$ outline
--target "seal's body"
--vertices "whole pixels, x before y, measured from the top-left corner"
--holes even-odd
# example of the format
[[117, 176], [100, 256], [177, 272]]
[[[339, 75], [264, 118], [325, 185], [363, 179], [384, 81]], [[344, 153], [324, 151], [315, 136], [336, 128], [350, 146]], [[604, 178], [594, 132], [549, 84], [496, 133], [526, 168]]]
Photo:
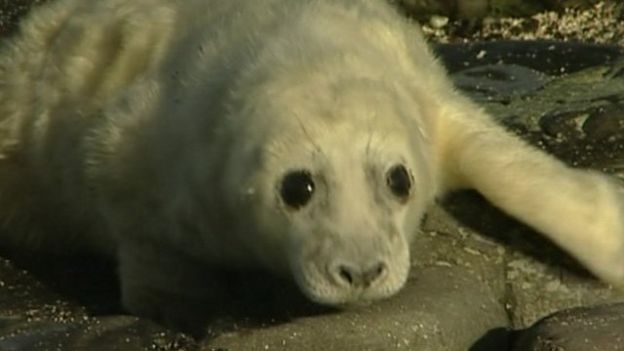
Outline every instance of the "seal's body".
[[409, 246], [427, 204], [446, 190], [473, 186], [497, 206], [538, 229], [573, 254], [599, 276], [614, 284], [624, 281], [624, 195], [604, 176], [571, 168], [503, 131], [480, 109], [457, 93], [426, 45], [418, 28], [397, 14], [390, 6], [379, 0], [229, 0], [57, 0], [34, 11], [23, 23], [19, 35], [5, 43], [0, 60], [0, 211], [4, 245], [55, 250], [98, 250], [115, 255], [119, 261], [124, 305], [137, 314], [173, 318], [180, 313], [162, 300], [174, 296], [187, 303], [211, 294], [205, 266], [243, 267], [260, 265], [292, 276], [307, 296], [321, 303], [338, 304], [389, 297], [405, 283], [410, 265]]

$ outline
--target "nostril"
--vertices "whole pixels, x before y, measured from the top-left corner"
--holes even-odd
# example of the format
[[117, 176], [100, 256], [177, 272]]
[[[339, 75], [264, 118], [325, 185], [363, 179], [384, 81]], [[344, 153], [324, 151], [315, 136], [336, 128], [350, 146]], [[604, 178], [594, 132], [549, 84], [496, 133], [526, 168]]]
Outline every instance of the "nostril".
[[341, 264], [336, 266], [336, 270], [334, 272], [335, 276], [340, 283], [352, 287], [361, 287], [366, 288], [381, 277], [385, 275], [387, 271], [387, 265], [383, 262], [379, 262], [366, 268], [362, 269], [362, 268], [347, 264]]
[[379, 278], [380, 277], [384, 275], [387, 269], [386, 264], [383, 262], [379, 262], [363, 273], [363, 280], [367, 285], [373, 282]]
[[355, 273], [353, 268], [345, 265], [340, 265], [338, 269], [339, 276], [343, 282], [345, 282], [349, 285], [353, 285], [354, 283], [355, 275], [358, 273]]

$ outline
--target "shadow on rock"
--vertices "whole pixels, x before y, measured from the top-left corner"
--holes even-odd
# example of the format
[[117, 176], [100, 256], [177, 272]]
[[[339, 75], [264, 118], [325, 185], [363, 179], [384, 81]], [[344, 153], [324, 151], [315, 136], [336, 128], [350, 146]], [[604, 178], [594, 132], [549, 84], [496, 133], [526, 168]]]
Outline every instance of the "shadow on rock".
[[[198, 337], [209, 337], [243, 328], [262, 327], [285, 323], [297, 318], [332, 313], [338, 310], [316, 304], [308, 300], [291, 280], [274, 276], [260, 270], [256, 271], [219, 270], [217, 290], [222, 291], [217, 300], [210, 300], [206, 308], [197, 308], [207, 313], [197, 320], [197, 325], [178, 327], [179, 331], [186, 332]], [[126, 313], [121, 305], [120, 291], [115, 262], [91, 256], [43, 255], [16, 255], [0, 249], [0, 255], [7, 257], [18, 267], [27, 271], [54, 293], [79, 305], [84, 306], [91, 317], [120, 316]]]
[[449, 213], [464, 225], [493, 240], [545, 263], [561, 266], [575, 274], [588, 277], [592, 275], [573, 258], [545, 237], [529, 227], [519, 222], [495, 207], [479, 194], [473, 191], [459, 191], [451, 194], [444, 199], [442, 204]]
[[496, 328], [490, 330], [471, 347], [468, 351], [483, 351], [502, 350], [506, 350], [510, 348], [511, 344], [511, 340], [512, 332], [507, 328]]
[[204, 325], [207, 325], [207, 330], [202, 330], [202, 336], [213, 337], [228, 332], [252, 328], [262, 328], [287, 323], [299, 318], [335, 313], [339, 310], [314, 303], [304, 296], [293, 281], [272, 275], [260, 270], [254, 271], [235, 271], [225, 270], [220, 272], [221, 276], [219, 283], [224, 289], [225, 293], [221, 301], [216, 301], [211, 309], [211, 316]]
[[477, 42], [465, 44], [438, 44], [433, 47], [451, 73], [471, 67], [480, 66], [486, 64], [515, 64], [530, 68], [551, 75], [557, 75], [573, 73], [587, 68], [616, 61], [623, 54], [623, 49], [617, 46], [611, 45], [538, 40], [536, 41], [511, 41]]

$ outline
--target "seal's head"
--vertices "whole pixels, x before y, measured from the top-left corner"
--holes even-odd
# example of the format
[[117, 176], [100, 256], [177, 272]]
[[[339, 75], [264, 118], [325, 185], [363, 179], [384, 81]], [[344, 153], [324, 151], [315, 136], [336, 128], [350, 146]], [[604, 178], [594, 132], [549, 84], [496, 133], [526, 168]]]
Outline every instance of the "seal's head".
[[[272, 265], [286, 267], [305, 294], [315, 301], [327, 304], [346, 304], [383, 298], [397, 292], [407, 279], [410, 264], [409, 249], [410, 237], [416, 232], [424, 207], [434, 193], [424, 132], [417, 122], [419, 110], [414, 101], [401, 93], [400, 87], [365, 78], [355, 78], [329, 82], [310, 78], [298, 86], [296, 82], [272, 83], [254, 91], [242, 94], [235, 107], [237, 127], [243, 134], [230, 166], [238, 176], [230, 178], [232, 188], [245, 189], [246, 202], [253, 215], [254, 237], [249, 239], [256, 256]], [[250, 165], [254, 165], [254, 172], [248, 172]]]

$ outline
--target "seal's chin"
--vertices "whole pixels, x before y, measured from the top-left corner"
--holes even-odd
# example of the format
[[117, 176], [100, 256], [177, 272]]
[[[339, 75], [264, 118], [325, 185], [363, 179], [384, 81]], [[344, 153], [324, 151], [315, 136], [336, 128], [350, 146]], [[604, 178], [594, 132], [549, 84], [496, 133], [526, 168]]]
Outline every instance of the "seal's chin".
[[352, 273], [342, 270], [335, 271], [331, 269], [318, 269], [319, 265], [309, 264], [299, 266], [300, 269], [294, 269], [294, 278], [301, 291], [311, 300], [319, 304], [342, 307], [365, 306], [375, 301], [387, 298], [397, 293], [404, 285], [408, 275], [409, 265], [404, 268], [390, 270], [396, 267], [375, 268], [371, 270]]

